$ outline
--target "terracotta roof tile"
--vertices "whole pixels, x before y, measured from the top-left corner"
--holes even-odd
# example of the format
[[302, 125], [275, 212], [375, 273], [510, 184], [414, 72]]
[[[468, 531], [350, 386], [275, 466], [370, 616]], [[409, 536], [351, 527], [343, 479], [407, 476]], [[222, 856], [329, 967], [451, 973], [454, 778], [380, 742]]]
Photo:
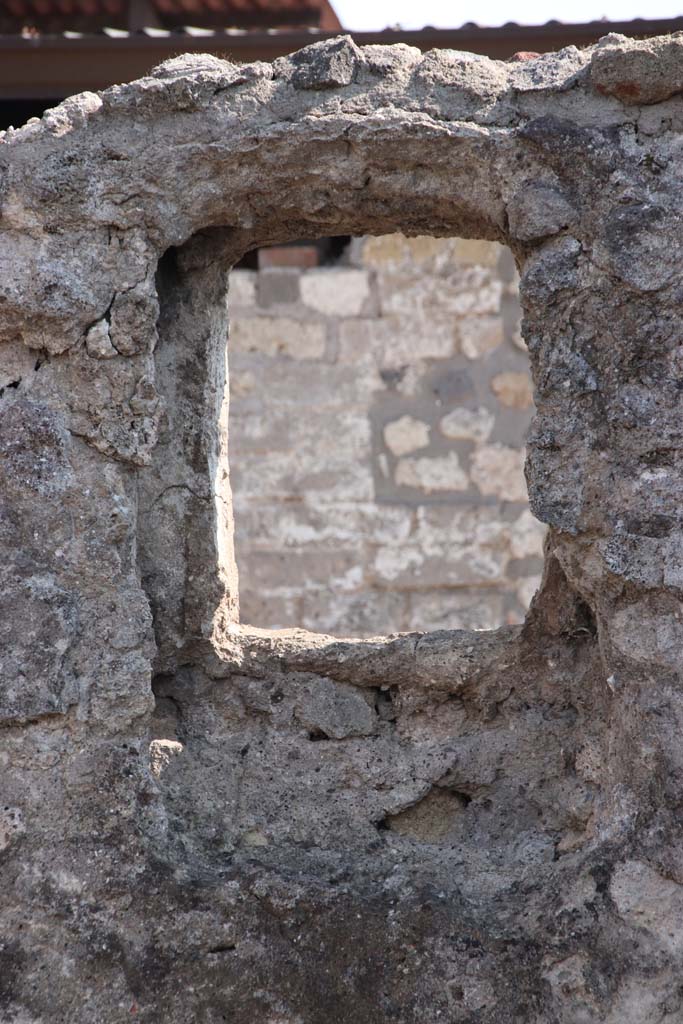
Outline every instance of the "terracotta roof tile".
[[0, 34], [19, 34], [28, 26], [43, 34], [62, 34], [68, 31], [95, 33], [107, 28], [123, 30], [139, 30], [146, 26], [161, 28], [180, 28], [188, 20], [200, 26], [215, 28], [235, 27], [264, 30], [270, 28], [317, 28], [332, 31], [342, 28], [329, 0], [0, 0]]

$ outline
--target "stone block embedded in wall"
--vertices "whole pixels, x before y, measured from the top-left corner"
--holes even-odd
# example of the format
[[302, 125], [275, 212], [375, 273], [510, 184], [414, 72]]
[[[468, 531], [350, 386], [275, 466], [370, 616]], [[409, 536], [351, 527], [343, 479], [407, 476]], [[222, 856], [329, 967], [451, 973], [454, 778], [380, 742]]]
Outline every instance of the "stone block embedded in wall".
[[371, 318], [343, 319], [339, 321], [339, 361], [360, 367], [365, 364], [365, 373], [372, 372], [373, 367], [383, 371], [406, 368], [415, 360], [447, 358], [453, 354], [457, 345], [457, 328], [451, 315], [436, 315], [428, 319], [427, 324], [412, 312], [405, 315], [391, 315]]
[[370, 295], [367, 272], [361, 269], [339, 269], [331, 271], [323, 268], [303, 274], [300, 283], [301, 297], [304, 304], [314, 311], [329, 317], [346, 317], [360, 315]]
[[495, 375], [491, 381], [491, 389], [502, 405], [511, 408], [524, 410], [533, 407], [533, 388], [529, 373], [518, 371], [506, 371]]
[[469, 478], [462, 466], [458, 453], [452, 451], [445, 455], [426, 456], [399, 459], [396, 465], [394, 476], [395, 484], [399, 487], [407, 487], [426, 494], [441, 492], [467, 491], [469, 484]]
[[326, 332], [324, 324], [302, 322], [289, 318], [260, 317], [249, 320], [236, 319], [231, 329], [231, 348], [235, 351], [259, 352], [271, 356], [281, 354], [297, 359], [319, 359], [324, 355], [326, 344]]
[[502, 500], [517, 502], [525, 502], [527, 498], [526, 482], [524, 476], [524, 468], [525, 454], [523, 450], [514, 449], [501, 444], [483, 445], [472, 457], [472, 479], [483, 495], [493, 495]]
[[394, 455], [401, 456], [425, 447], [429, 444], [429, 425], [421, 420], [415, 419], [407, 414], [385, 425], [383, 433], [385, 444]]

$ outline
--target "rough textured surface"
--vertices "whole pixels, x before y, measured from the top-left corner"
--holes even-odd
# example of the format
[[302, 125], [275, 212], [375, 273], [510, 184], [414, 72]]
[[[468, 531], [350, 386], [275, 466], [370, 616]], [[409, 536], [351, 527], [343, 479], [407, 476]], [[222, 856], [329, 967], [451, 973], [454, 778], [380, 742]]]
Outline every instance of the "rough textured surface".
[[[230, 429], [231, 477], [236, 520], [235, 542], [242, 621], [269, 628], [303, 627], [338, 635], [364, 636], [419, 629], [492, 628], [521, 621], [541, 578], [544, 529], [530, 513], [523, 471], [523, 446], [534, 406], [528, 356], [520, 336], [516, 276], [511, 252], [495, 242], [393, 235], [352, 240], [338, 265], [314, 269], [278, 268], [232, 271], [230, 279]], [[306, 415], [301, 417], [302, 394], [306, 396]]]
[[[2, 580], [0, 865], [2, 870], [1, 1019], [10, 1023], [120, 1021], [293, 1024], [386, 1022], [500, 1024], [674, 1024], [682, 1019], [681, 665], [683, 568], [681, 562], [680, 132], [683, 115], [670, 39], [636, 45], [661, 58], [654, 104], [623, 103], [610, 84], [637, 73], [637, 92], [652, 101], [652, 60], [634, 64], [633, 44], [619, 41], [508, 65], [465, 54], [356, 46], [345, 38], [266, 65], [237, 67], [209, 57], [173, 59], [141, 82], [69, 101], [0, 141], [2, 368], [0, 430]], [[549, 525], [544, 582], [525, 625], [488, 633], [445, 632], [346, 643], [304, 633], [262, 634], [238, 626], [225, 450], [225, 295], [228, 265], [254, 244], [332, 234], [467, 235], [507, 243], [517, 259], [537, 404], [526, 466], [533, 512]]]

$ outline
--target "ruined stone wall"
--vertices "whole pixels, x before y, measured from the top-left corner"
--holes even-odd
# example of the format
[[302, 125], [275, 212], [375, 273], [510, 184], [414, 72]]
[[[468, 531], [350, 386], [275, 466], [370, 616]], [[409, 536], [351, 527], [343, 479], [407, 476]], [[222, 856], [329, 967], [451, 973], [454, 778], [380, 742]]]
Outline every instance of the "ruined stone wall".
[[230, 281], [230, 443], [242, 620], [270, 629], [296, 625], [339, 635], [369, 635], [425, 628], [490, 628], [520, 620], [540, 580], [544, 527], [530, 514], [523, 470], [525, 437], [531, 419], [533, 399], [527, 352], [521, 336], [516, 272], [510, 251], [494, 242], [389, 236], [353, 240], [339, 266], [307, 269], [280, 267], [233, 271]]
[[[269, 64], [237, 65], [208, 56], [175, 57], [138, 82], [72, 98], [21, 129], [0, 134], [0, 1015], [3, 1024], [190, 1024], [679, 1024], [683, 1017], [683, 426], [681, 418], [683, 39], [604, 39], [594, 47], [505, 64], [467, 54], [356, 44], [342, 36]], [[382, 234], [497, 240], [514, 254], [536, 405], [525, 462], [531, 510], [548, 528], [542, 584], [523, 623], [489, 631], [446, 630], [342, 641], [300, 629], [270, 632], [241, 624], [233, 559], [226, 358], [229, 269], [253, 248], [334, 235]]]

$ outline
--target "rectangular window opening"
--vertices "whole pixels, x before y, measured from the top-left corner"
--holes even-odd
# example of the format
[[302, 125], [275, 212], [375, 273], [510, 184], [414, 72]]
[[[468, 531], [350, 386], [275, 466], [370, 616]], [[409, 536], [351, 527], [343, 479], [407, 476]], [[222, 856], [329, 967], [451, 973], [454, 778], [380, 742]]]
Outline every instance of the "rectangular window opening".
[[266, 628], [301, 627], [338, 636], [369, 636], [424, 629], [487, 629], [521, 621], [541, 577], [544, 528], [530, 513], [523, 472], [525, 438], [534, 410], [527, 352], [521, 334], [516, 270], [509, 250], [495, 242], [394, 236], [328, 239], [253, 252], [232, 271], [230, 281], [230, 457], [242, 622]]

